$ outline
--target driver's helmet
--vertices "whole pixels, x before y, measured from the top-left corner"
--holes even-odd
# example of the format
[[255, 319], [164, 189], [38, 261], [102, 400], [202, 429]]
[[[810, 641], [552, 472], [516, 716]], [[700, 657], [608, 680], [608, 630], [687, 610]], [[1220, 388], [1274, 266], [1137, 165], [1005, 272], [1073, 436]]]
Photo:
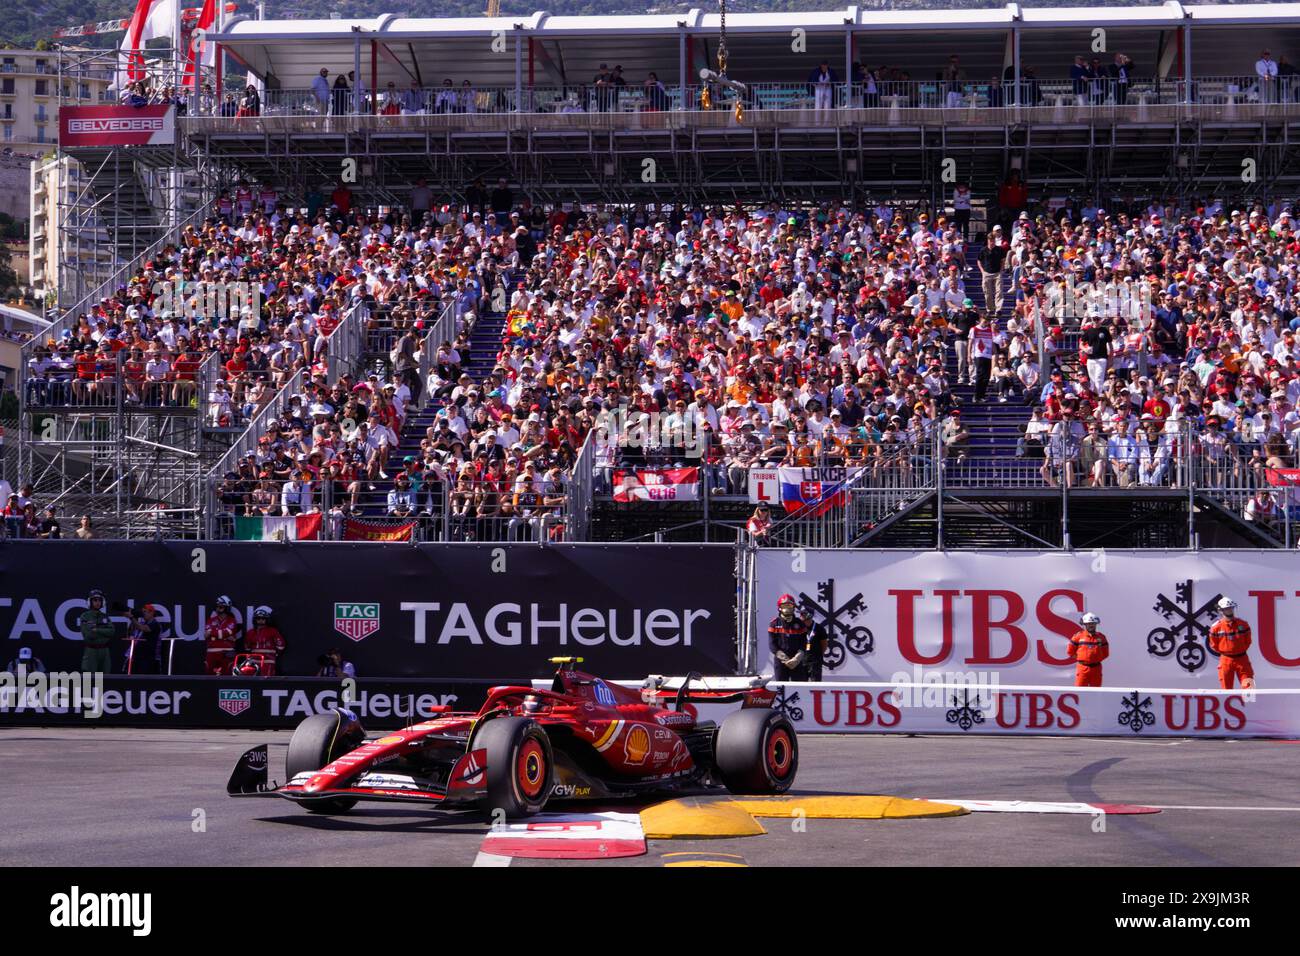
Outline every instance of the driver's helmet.
[[537, 695], [526, 695], [523, 701], [522, 707], [524, 714], [534, 714], [539, 712], [542, 708], [542, 701]]
[[236, 668], [236, 673], [241, 676], [257, 676], [259, 671], [257, 663], [251, 659], [244, 659]]

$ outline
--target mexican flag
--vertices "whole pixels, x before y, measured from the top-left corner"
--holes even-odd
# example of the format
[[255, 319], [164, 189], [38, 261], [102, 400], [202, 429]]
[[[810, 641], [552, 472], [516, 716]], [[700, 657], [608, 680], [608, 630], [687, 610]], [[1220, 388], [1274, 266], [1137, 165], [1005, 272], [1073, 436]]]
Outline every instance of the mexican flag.
[[322, 515], [317, 513], [285, 517], [269, 516], [235, 517], [235, 540], [272, 541], [319, 540], [322, 522]]

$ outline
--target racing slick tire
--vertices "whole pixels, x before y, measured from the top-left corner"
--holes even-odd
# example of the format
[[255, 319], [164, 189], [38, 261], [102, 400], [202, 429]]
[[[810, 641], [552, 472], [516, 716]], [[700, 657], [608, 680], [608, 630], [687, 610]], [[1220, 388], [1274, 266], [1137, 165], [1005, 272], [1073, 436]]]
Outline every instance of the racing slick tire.
[[[300, 773], [316, 771], [327, 765], [352, 748], [345, 741], [338, 738], [343, 715], [335, 712], [312, 715], [302, 721], [292, 734], [286, 759], [286, 780], [292, 780]], [[349, 811], [358, 803], [356, 798], [341, 797], [302, 803], [307, 812], [322, 814], [340, 814]]]
[[780, 794], [786, 792], [793, 783], [798, 767], [798, 749], [797, 738], [793, 725], [785, 715], [768, 709], [750, 708], [730, 713], [722, 722], [714, 740], [714, 756], [716, 767], [724, 785], [730, 792], [738, 794]]
[[499, 717], [479, 725], [469, 749], [486, 749], [486, 795], [479, 804], [490, 816], [498, 809], [503, 811], [507, 819], [515, 819], [536, 814], [544, 808], [554, 785], [554, 765], [552, 749], [548, 735], [536, 722], [524, 717]]

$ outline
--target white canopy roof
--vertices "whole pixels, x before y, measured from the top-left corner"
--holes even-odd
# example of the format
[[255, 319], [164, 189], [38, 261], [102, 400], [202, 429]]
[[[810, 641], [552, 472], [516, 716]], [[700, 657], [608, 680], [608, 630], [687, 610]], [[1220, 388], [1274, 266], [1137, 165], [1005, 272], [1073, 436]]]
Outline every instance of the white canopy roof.
[[[849, 36], [856, 54], [872, 65], [891, 63], [910, 68], [915, 78], [929, 78], [956, 51], [972, 76], [1000, 68], [1005, 56], [1005, 37], [1014, 28], [1021, 30], [1023, 61], [1034, 60], [1041, 77], [1065, 75], [1074, 53], [1090, 53], [1091, 30], [1107, 29], [1108, 50], [1123, 50], [1148, 69], [1161, 53], [1161, 35], [1190, 24], [1193, 29], [1192, 62], [1197, 75], [1251, 74], [1260, 43], [1270, 43], [1276, 53], [1300, 54], [1300, 3], [1185, 5], [1172, 1], [1153, 6], [1025, 8], [1015, 4], [989, 9], [882, 11], [851, 7], [825, 11], [728, 14], [727, 29], [733, 76], [751, 81], [801, 79], [822, 58], [841, 68]], [[404, 18], [389, 13], [375, 18], [261, 21], [238, 17], [211, 37], [271, 83], [285, 89], [307, 87], [323, 65], [333, 74], [353, 69], [357, 42], [361, 44], [363, 75], [369, 85], [372, 69], [381, 83], [436, 85], [446, 75], [484, 87], [514, 85], [516, 35], [522, 52], [524, 80], [540, 86], [589, 82], [601, 62], [621, 64], [630, 83], [639, 83], [651, 69], [666, 83], [678, 82], [680, 38], [685, 35], [693, 45], [689, 76], [713, 55], [720, 26], [718, 13], [694, 9], [686, 13], [607, 16], [553, 16], [546, 12], [490, 18]], [[790, 52], [791, 30], [806, 30], [806, 53]]]

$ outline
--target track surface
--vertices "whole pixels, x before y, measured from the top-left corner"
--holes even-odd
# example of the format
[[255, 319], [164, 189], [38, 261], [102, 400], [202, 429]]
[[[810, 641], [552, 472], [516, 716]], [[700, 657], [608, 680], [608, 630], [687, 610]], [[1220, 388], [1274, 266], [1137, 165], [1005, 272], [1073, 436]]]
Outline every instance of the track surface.
[[[1159, 814], [1105, 817], [1105, 832], [1095, 832], [1091, 816], [978, 813], [956, 818], [907, 821], [806, 821], [805, 833], [780, 820], [764, 820], [768, 835], [732, 840], [650, 841], [647, 856], [593, 865], [664, 865], [665, 854], [696, 850], [756, 865], [1300, 865], [1300, 744], [1290, 742], [1035, 738], [880, 737], [803, 737], [797, 792], [887, 794], [912, 797], [1123, 803], [1220, 809], [1168, 809]], [[0, 764], [4, 769], [6, 824], [0, 831], [0, 865], [469, 865], [475, 862], [488, 824], [470, 813], [416, 812], [397, 805], [363, 804], [344, 817], [316, 817], [278, 799], [228, 799], [224, 783], [239, 753], [257, 743], [270, 742], [273, 772], [282, 770], [289, 732], [262, 732], [17, 728], [0, 731]], [[195, 811], [203, 811], [206, 832], [194, 832]], [[544, 865], [516, 859], [514, 866]]]

